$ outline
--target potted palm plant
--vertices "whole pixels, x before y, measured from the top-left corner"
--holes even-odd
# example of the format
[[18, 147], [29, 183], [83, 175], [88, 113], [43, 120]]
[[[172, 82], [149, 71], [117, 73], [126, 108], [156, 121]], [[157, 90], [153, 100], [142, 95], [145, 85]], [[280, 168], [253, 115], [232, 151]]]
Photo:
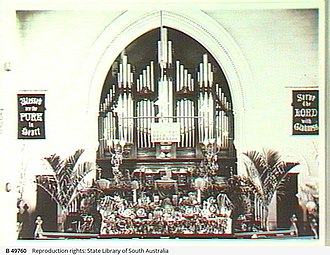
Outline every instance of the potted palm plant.
[[51, 167], [53, 174], [49, 176], [37, 176], [37, 185], [44, 189], [58, 205], [59, 210], [58, 231], [64, 231], [64, 225], [68, 210], [70, 206], [79, 195], [79, 190], [86, 186], [86, 183], [84, 183], [85, 178], [91, 171], [96, 170], [96, 163], [92, 162], [80, 162], [79, 160], [84, 152], [84, 149], [77, 150], [73, 155], [63, 159], [58, 155], [56, 154], [43, 158], [48, 162]]
[[261, 221], [261, 224], [264, 229], [269, 230], [269, 224], [268, 220], [269, 212], [269, 206], [273, 198], [275, 193], [279, 190], [288, 173], [294, 166], [298, 165], [298, 163], [288, 163], [283, 161], [279, 153], [279, 152], [269, 149], [261, 152], [255, 151], [249, 151], [243, 154], [247, 157], [247, 162], [245, 162], [247, 172], [247, 176], [258, 192], [257, 191], [258, 200], [261, 204], [261, 210], [263, 210]]

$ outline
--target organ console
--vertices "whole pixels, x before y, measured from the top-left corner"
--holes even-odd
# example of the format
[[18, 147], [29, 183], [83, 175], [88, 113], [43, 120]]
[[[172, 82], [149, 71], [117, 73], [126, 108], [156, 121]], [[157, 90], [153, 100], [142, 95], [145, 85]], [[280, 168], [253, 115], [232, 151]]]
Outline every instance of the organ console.
[[[113, 74], [116, 78], [111, 85], [107, 87], [101, 98], [99, 114], [99, 139], [98, 162], [106, 168], [105, 163], [109, 158], [111, 153], [109, 149], [114, 140], [119, 140], [131, 145], [130, 153], [123, 160], [124, 166], [132, 172], [146, 166], [156, 170], [163, 166], [179, 168], [195, 167], [204, 159], [202, 149], [204, 141], [214, 139], [219, 147], [217, 151], [217, 162], [219, 166], [219, 175], [228, 175], [230, 171], [236, 171], [236, 152], [233, 144], [234, 136], [234, 118], [228, 85], [221, 80], [218, 81], [214, 71], [220, 68], [214, 61], [210, 61], [210, 55], [206, 52], [200, 56], [200, 62], [193, 71], [185, 59], [177, 60], [174, 51], [175, 45], [169, 38], [169, 28], [160, 27], [160, 38], [157, 44], [157, 59], [148, 60], [144, 67], [137, 69], [130, 61], [130, 56], [122, 53], [118, 58], [118, 68], [114, 68]], [[155, 139], [157, 135], [162, 137], [161, 141]], [[164, 150], [169, 150], [165, 154]]]

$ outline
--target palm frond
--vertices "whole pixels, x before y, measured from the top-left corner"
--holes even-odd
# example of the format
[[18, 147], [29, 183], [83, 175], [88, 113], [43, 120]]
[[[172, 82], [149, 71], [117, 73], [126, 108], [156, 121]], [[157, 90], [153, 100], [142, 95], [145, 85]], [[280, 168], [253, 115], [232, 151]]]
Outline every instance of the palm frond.
[[76, 151], [73, 155], [63, 160], [58, 155], [54, 154], [48, 157], [44, 158], [49, 164], [53, 170], [53, 174], [51, 178], [42, 178], [36, 183], [45, 190], [57, 203], [60, 206], [64, 209], [66, 209], [77, 194], [77, 190], [81, 182], [90, 171], [96, 169], [95, 163], [87, 162], [81, 163], [83, 164], [78, 164], [79, 159], [85, 150], [81, 149]]
[[269, 190], [265, 199], [268, 203], [270, 203], [272, 199], [275, 192], [280, 189], [280, 188], [283, 184], [283, 181], [288, 174], [288, 171], [286, 171], [282, 176], [282, 177], [278, 182], [274, 184], [273, 188]]
[[270, 149], [263, 149], [263, 154], [266, 160], [268, 167], [271, 169], [277, 166], [280, 161], [281, 163], [281, 158], [280, 153], [274, 150]]
[[261, 181], [259, 172], [257, 171], [255, 167], [248, 166], [246, 162], [244, 162], [245, 165], [247, 170], [248, 176], [248, 177], [250, 181], [255, 187], [257, 191], [255, 192], [263, 194], [264, 193], [263, 190], [262, 181]]
[[92, 162], [85, 162], [81, 164], [78, 164], [74, 171], [71, 174], [71, 179], [80, 179], [80, 180], [84, 177], [91, 171], [96, 169], [96, 164]]
[[62, 171], [63, 167], [63, 160], [58, 155], [54, 154], [48, 157], [44, 157], [44, 158], [48, 163], [51, 167], [53, 171], [54, 178], [55, 178], [57, 182], [59, 181], [59, 177], [61, 177], [57, 174], [60, 173]]
[[44, 157], [44, 158], [49, 164], [52, 168], [54, 172], [58, 171], [62, 166], [62, 161], [60, 157], [61, 156], [59, 156], [55, 154], [52, 155], [48, 157]]
[[254, 169], [258, 169], [257, 170], [259, 174], [259, 179], [262, 187], [263, 195], [263, 200], [265, 204], [269, 204], [274, 194], [279, 188], [282, 181], [286, 176], [291, 169], [295, 164], [292, 166], [287, 165], [281, 158], [279, 152], [269, 149], [263, 149], [262, 153], [255, 151], [250, 151], [244, 154], [250, 159], [252, 166], [247, 166], [247, 171], [250, 179], [254, 182], [258, 179], [254, 176], [256, 173]]
[[77, 163], [80, 157], [84, 152], [86, 150], [80, 149], [76, 151], [75, 152], [75, 153], [67, 158], [65, 161], [66, 167], [72, 170], [72, 172]]
[[266, 159], [262, 153], [255, 151], [250, 151], [246, 153], [244, 153], [250, 160], [255, 169], [258, 171], [259, 177], [261, 182], [263, 183], [268, 171], [268, 165]]

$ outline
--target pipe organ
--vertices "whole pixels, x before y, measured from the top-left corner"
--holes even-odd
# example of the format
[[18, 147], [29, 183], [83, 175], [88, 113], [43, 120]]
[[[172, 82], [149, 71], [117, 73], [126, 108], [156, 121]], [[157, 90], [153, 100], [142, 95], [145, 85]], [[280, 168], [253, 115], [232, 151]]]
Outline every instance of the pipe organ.
[[112, 65], [105, 82], [101, 97], [99, 113], [99, 146], [97, 163], [100, 167], [99, 179], [95, 182], [97, 190], [101, 190], [99, 212], [102, 217], [100, 234], [105, 235], [125, 235], [129, 233], [152, 236], [162, 234], [173, 236], [181, 236], [189, 233], [197, 236], [206, 235], [217, 236], [231, 233], [231, 216], [232, 206], [225, 194], [228, 187], [227, 177], [236, 173], [236, 152], [234, 146], [234, 119], [229, 88], [225, 77], [216, 61], [197, 41], [190, 51], [179, 47], [191, 47], [173, 35], [176, 31], [161, 26], [159, 35], [153, 34], [154, 50], [152, 54], [149, 45], [135, 42], [128, 46]]
[[[124, 161], [128, 159], [137, 163], [146, 159], [158, 161], [157, 151], [162, 150], [164, 144], [171, 147], [172, 157], [162, 159], [169, 161], [174, 158], [179, 163], [181, 158], [183, 163], [194, 158], [197, 162], [203, 158], [202, 148], [210, 142], [218, 145], [219, 160], [228, 159], [232, 160], [230, 164], [235, 165], [236, 153], [233, 145], [234, 133], [233, 114], [230, 93], [227, 85], [218, 80], [215, 72], [217, 68], [210, 60], [210, 55], [206, 53], [200, 56], [200, 62], [194, 69], [186, 63], [184, 59], [177, 59], [174, 53], [175, 43], [169, 40], [167, 28], [161, 27], [160, 32], [160, 37], [158, 41], [156, 59], [149, 59], [144, 67], [137, 69], [130, 61], [130, 56], [122, 53], [117, 60], [117, 66], [114, 70], [115, 79], [112, 84], [107, 86], [106, 93], [102, 93], [99, 115], [99, 147], [98, 156], [99, 160], [106, 160], [109, 155], [109, 151], [114, 144], [119, 142], [130, 146], [129, 152], [125, 154]], [[164, 128], [168, 122], [180, 131], [174, 140], [167, 137], [168, 130]], [[155, 142], [155, 127], [158, 135], [160, 132], [163, 140]]]

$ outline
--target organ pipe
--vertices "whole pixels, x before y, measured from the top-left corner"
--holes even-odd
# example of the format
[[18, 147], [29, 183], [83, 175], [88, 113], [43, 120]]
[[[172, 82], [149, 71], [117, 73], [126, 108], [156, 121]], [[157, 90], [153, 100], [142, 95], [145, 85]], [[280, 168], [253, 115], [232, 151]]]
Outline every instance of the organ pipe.
[[137, 107], [137, 132], [138, 130], [137, 139], [137, 144], [139, 148], [151, 147], [153, 146], [151, 142], [151, 125], [154, 121], [154, 104], [152, 101], [148, 100], [142, 100], [138, 102]]
[[161, 36], [160, 34], [161, 39], [162, 40], [158, 41], [158, 62], [162, 70], [166, 68], [169, 68], [172, 63], [172, 42], [170, 41], [168, 41], [167, 34], [167, 29], [162, 27], [161, 29], [160, 27]]
[[204, 54], [203, 57], [203, 67], [201, 71], [203, 72], [203, 76], [204, 86], [206, 87], [208, 84], [208, 61], [207, 54]]
[[185, 84], [184, 83], [184, 66], [182, 65], [180, 65], [180, 89], [182, 89], [183, 88]]
[[172, 62], [172, 41], [168, 41], [168, 62], [171, 66]]
[[143, 75], [142, 73], [143, 79], [143, 88], [148, 88], [147, 85], [147, 70], [143, 70]]
[[178, 61], [176, 61], [176, 91], [179, 91], [180, 89], [180, 62]]
[[123, 65], [122, 63], [123, 67], [123, 75], [122, 73], [123, 78], [122, 83], [123, 81], [123, 87], [125, 87], [127, 82], [127, 57], [125, 54], [123, 57]]
[[150, 63], [150, 67], [151, 77], [150, 75], [151, 83], [151, 91], [154, 91], [154, 63], [152, 60]]
[[176, 91], [186, 90], [191, 91], [193, 91], [193, 80], [192, 76], [189, 72], [188, 69], [186, 69], [182, 63], [181, 65], [179, 61], [176, 61], [176, 67], [175, 65], [176, 72], [175, 70], [176, 78]]
[[151, 60], [150, 65], [146, 66], [146, 67], [139, 76], [139, 79], [137, 79], [137, 90], [138, 92], [142, 92], [143, 90], [148, 91], [154, 91], [154, 62], [152, 61]]
[[119, 67], [118, 80], [118, 84], [119, 88], [121, 88], [123, 80], [122, 78], [123, 70], [123, 66], [121, 63]]
[[179, 144], [179, 147], [194, 147], [193, 139], [194, 135], [194, 127], [193, 129], [194, 121], [194, 109], [193, 102], [190, 100], [179, 100], [177, 104], [177, 120], [178, 120], [180, 124], [180, 128], [181, 140]]

